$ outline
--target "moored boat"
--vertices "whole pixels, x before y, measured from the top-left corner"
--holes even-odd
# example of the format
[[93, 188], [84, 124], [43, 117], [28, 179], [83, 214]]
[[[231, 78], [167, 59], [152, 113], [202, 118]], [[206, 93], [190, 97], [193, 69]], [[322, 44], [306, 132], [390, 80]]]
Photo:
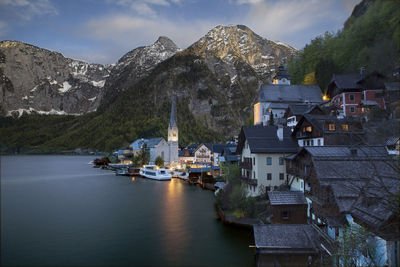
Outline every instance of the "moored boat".
[[168, 170], [164, 168], [159, 168], [155, 165], [144, 165], [144, 167], [140, 169], [140, 175], [146, 178], [163, 181], [166, 181], [171, 180], [172, 176]]

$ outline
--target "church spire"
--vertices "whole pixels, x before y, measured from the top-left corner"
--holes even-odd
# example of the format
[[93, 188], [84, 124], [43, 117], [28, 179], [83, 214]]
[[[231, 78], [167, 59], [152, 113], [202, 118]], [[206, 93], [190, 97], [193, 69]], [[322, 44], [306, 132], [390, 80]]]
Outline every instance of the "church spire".
[[170, 118], [170, 123], [169, 127], [177, 127], [177, 123], [176, 112], [175, 96], [173, 96], [172, 99], [171, 111]]

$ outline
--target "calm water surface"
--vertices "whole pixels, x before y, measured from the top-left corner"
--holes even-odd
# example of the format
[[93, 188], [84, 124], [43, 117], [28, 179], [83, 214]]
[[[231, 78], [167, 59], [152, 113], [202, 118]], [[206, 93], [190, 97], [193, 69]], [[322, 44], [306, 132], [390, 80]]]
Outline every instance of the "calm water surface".
[[20, 266], [254, 266], [253, 251], [247, 247], [253, 243], [252, 232], [222, 225], [216, 218], [213, 192], [204, 190], [175, 179], [169, 182], [161, 182], [142, 179], [116, 176], [111, 172], [93, 168], [88, 163], [94, 156], [1, 156], [1, 266]]

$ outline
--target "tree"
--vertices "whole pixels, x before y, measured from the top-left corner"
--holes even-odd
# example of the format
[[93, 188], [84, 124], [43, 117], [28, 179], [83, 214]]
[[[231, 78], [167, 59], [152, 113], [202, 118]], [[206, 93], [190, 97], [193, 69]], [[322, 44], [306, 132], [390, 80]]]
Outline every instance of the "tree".
[[157, 156], [155, 160], [155, 164], [159, 167], [165, 166], [164, 165], [164, 160], [161, 156]]
[[270, 111], [269, 118], [269, 122], [268, 122], [270, 126], [273, 126], [274, 124], [274, 119], [273, 114], [271, 109]]

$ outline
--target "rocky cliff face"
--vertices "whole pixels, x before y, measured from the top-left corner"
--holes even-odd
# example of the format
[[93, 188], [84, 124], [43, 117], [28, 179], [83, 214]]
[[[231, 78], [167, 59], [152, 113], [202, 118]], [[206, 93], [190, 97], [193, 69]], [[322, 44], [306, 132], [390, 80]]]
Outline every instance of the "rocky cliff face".
[[106, 80], [109, 75], [109, 69], [99, 64], [91, 64], [63, 57], [60, 53], [53, 52], [20, 42], [8, 41], [2, 41], [0, 45], [0, 103], [2, 111], [7, 114], [20, 115], [24, 112], [30, 113], [34, 112], [46, 114], [80, 114], [95, 110], [99, 103], [98, 97], [102, 91]]
[[130, 87], [134, 86], [139, 81], [148, 75], [154, 68], [158, 64], [174, 55], [180, 50], [173, 41], [166, 37], [159, 37], [155, 43], [149, 46], [139, 47], [129, 52], [119, 59], [117, 63], [112, 68], [110, 77], [107, 81], [105, 87], [104, 96], [100, 96], [104, 99], [104, 106], [108, 105], [113, 102], [120, 93]]
[[187, 49], [187, 52], [200, 56], [206, 59], [210, 68], [213, 69], [218, 68], [218, 62], [216, 65], [213, 61], [214, 58], [221, 59], [232, 71], [230, 75], [232, 79], [235, 75], [234, 66], [239, 62], [247, 64], [257, 73], [259, 78], [265, 82], [270, 81], [272, 76], [279, 65], [286, 64], [291, 57], [297, 50], [285, 44], [278, 42], [277, 43], [263, 38], [256, 34], [247, 27], [242, 25], [235, 26], [218, 26], [211, 30], [203, 37]]

